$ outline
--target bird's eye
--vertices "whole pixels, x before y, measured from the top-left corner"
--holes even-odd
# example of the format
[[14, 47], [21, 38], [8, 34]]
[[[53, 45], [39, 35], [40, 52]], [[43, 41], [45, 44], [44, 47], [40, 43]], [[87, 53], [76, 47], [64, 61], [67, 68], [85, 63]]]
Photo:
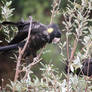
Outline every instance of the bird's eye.
[[48, 28], [47, 31], [49, 33], [51, 33], [55, 30], [52, 28]]

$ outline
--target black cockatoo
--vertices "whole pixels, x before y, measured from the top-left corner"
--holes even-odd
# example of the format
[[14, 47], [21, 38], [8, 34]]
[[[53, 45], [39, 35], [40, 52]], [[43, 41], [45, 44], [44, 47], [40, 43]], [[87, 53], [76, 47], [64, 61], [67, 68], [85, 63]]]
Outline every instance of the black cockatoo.
[[[46, 43], [50, 43], [54, 41], [58, 41], [61, 37], [61, 33], [59, 28], [57, 24], [52, 24], [46, 25], [39, 23], [41, 22], [32, 21], [31, 29], [30, 40], [28, 45], [24, 53], [25, 58], [27, 56], [33, 55], [33, 57], [36, 57], [36, 54], [39, 49], [43, 47]], [[28, 34], [29, 27], [30, 23], [29, 21], [22, 21], [14, 23], [15, 22], [8, 22], [6, 21], [1, 24], [3, 25], [14, 25], [18, 28], [18, 32], [14, 38], [14, 39], [9, 42], [7, 46], [0, 47], [0, 52], [2, 51], [6, 52], [11, 50], [18, 49], [18, 47], [23, 47], [26, 41], [25, 39], [27, 38]]]
[[[85, 58], [87, 59], [83, 59], [82, 62], [82, 67], [77, 69], [76, 69], [74, 74], [77, 73], [75, 74], [82, 76], [80, 75], [85, 75], [90, 77], [91, 75], [92, 77], [92, 58]], [[65, 63], [67, 63], [65, 67], [66, 74], [67, 73], [68, 73], [67, 69], [68, 71], [68, 62]], [[70, 69], [69, 73], [73, 73]]]

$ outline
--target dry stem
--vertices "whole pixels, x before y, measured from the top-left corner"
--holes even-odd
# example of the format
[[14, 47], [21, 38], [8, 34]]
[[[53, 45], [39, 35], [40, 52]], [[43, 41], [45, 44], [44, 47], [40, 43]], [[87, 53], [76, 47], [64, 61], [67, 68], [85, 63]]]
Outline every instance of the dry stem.
[[[24, 53], [24, 52], [26, 49], [30, 39], [31, 28], [32, 22], [32, 17], [30, 17], [30, 26], [29, 27], [27, 40], [23, 48], [24, 49], [19, 48], [19, 54], [16, 67], [16, 71], [14, 80], [15, 84], [17, 80], [20, 72], [20, 68], [19, 70], [20, 66], [20, 64], [22, 57], [22, 56]], [[13, 92], [15, 92], [15, 88], [13, 88]]]

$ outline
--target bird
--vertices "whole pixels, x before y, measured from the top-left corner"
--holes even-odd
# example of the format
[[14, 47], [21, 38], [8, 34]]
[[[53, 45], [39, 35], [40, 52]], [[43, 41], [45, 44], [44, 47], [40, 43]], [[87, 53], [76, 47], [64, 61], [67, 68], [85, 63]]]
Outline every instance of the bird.
[[[90, 77], [92, 76], [92, 58], [86, 58], [82, 60], [82, 67], [81, 68], [77, 68], [75, 71], [75, 73], [73, 73], [70, 69], [69, 73], [71, 73], [76, 74], [80, 76], [84, 75]], [[66, 74], [67, 72], [68, 74], [67, 68], [68, 70], [68, 61], [67, 64], [65, 67]]]
[[88, 76], [90, 76], [88, 77], [92, 76], [92, 58], [85, 58], [87, 59], [83, 59], [82, 62], [82, 68], [78, 69], [77, 70], [77, 74]]
[[[61, 36], [61, 32], [57, 24], [51, 23], [53, 24], [46, 25], [41, 23], [37, 21], [32, 21], [31, 30], [29, 43], [24, 53], [24, 57], [26, 57], [32, 55], [34, 56], [32, 57], [36, 57], [37, 55], [37, 51], [42, 48], [48, 43], [57, 42], [60, 40]], [[0, 52], [4, 52], [6, 53], [13, 50], [20, 48], [18, 47], [23, 48], [24, 45], [26, 41], [25, 39], [27, 38], [30, 24], [30, 21], [21, 21], [15, 22], [5, 21], [1, 23], [3, 24], [2, 25], [6, 26], [7, 25], [13, 25], [17, 27], [18, 29], [18, 31], [14, 38], [9, 42], [7, 46], [0, 46]]]

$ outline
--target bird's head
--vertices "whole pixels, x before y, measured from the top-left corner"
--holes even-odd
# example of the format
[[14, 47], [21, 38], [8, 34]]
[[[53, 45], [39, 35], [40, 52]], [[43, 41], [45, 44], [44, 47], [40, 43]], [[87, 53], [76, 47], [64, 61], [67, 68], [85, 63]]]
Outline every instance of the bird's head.
[[57, 24], [50, 24], [49, 26], [48, 24], [48, 28], [47, 31], [49, 35], [49, 41], [47, 42], [51, 43], [51, 42], [55, 43], [59, 42], [59, 41], [61, 37], [61, 33], [59, 28]]

